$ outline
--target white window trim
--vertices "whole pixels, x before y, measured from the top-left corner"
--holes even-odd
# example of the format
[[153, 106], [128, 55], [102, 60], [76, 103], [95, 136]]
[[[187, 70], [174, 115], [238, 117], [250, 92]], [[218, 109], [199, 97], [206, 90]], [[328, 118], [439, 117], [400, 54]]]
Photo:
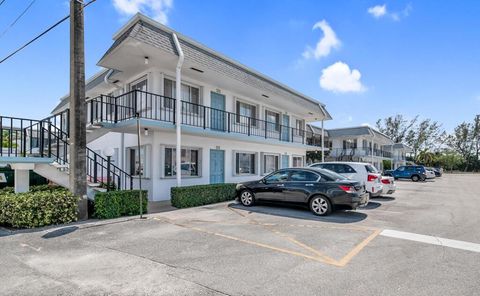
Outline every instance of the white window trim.
[[[191, 87], [198, 88], [199, 90], [199, 105], [203, 105], [204, 100], [203, 99], [203, 94], [204, 86], [189, 82], [188, 80], [184, 80], [182, 77], [181, 82], [181, 84], [184, 85]], [[165, 74], [164, 73], [162, 80], [162, 84], [164, 84], [164, 79], [172, 80], [171, 81], [175, 83], [174, 84], [175, 86], [176, 79], [175, 77]], [[165, 89], [163, 89], [162, 96], [165, 96]]]
[[[149, 144], [145, 144], [140, 146], [140, 149], [145, 146], [145, 161], [144, 174], [142, 175], [142, 179], [150, 179], [151, 177], [151, 145]], [[137, 146], [128, 146], [130, 147], [125, 147], [125, 151], [126, 165], [125, 167], [127, 172], [131, 171], [130, 164], [130, 155], [129, 150], [133, 149], [137, 149]], [[134, 179], [139, 179], [140, 177], [139, 175], [135, 175], [131, 177]]]
[[297, 155], [295, 154], [293, 155], [292, 156], [292, 167], [296, 168], [298, 168], [293, 166], [294, 164], [294, 158], [298, 158], [298, 157], [302, 158], [302, 162], [303, 166], [300, 167], [304, 167], [305, 165], [305, 156], [301, 155]]
[[[259, 153], [254, 151], [249, 151], [233, 150], [232, 153], [233, 153], [232, 156], [233, 163], [232, 168], [233, 166], [232, 174], [234, 177], [253, 176], [258, 176], [259, 174], [259, 162], [260, 160]], [[237, 153], [241, 153], [254, 154], [255, 156], [255, 173], [253, 174], [238, 174], [236, 173], [237, 169], [236, 164], [236, 155]]]
[[[232, 113], [239, 114], [236, 105], [237, 107], [237, 102], [238, 102], [252, 106], [254, 106], [256, 110], [255, 115], [255, 119], [259, 120], [260, 105], [245, 99], [237, 97], [234, 96], [234, 107], [233, 105], [234, 112]], [[236, 121], [235, 122], [236, 124]]]
[[265, 173], [264, 161], [264, 157], [267, 156], [277, 156], [277, 170], [279, 170], [281, 166], [281, 154], [279, 153], [267, 152], [264, 152], [260, 153], [260, 158], [261, 166], [260, 164], [261, 171], [261, 175], [264, 176], [269, 174], [273, 172]]
[[[197, 166], [198, 175], [196, 176], [186, 176], [182, 175], [181, 178], [184, 179], [191, 179], [202, 178], [203, 168], [203, 148], [199, 147], [189, 146], [181, 146], [181, 149], [196, 150], [198, 150], [198, 168]], [[176, 150], [176, 146], [174, 145], [160, 145], [160, 154], [161, 152], [160, 159], [160, 179], [175, 179], [177, 175], [169, 176], [165, 176], [165, 161], [166, 163], [165, 150], [166, 148], [170, 148]]]

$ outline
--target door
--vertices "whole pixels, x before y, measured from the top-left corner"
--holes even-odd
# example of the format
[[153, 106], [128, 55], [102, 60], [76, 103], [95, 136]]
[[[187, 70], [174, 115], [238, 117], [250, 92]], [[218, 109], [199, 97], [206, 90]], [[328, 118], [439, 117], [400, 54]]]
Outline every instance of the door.
[[289, 155], [282, 155], [282, 168], [288, 168], [289, 166]]
[[264, 178], [260, 184], [259, 183], [255, 190], [255, 195], [257, 199], [265, 200], [278, 201], [283, 201], [284, 199], [283, 191], [287, 182], [288, 178], [289, 172], [285, 170], [281, 170]]
[[225, 119], [225, 96], [221, 94], [215, 92], [211, 92], [211, 111], [210, 115], [211, 119], [211, 129], [216, 130], [224, 131], [226, 130], [225, 125], [226, 120]]
[[314, 173], [309, 171], [300, 170], [296, 170], [291, 172], [288, 182], [286, 182], [283, 193], [285, 201], [292, 202], [301, 203], [305, 203], [310, 195], [315, 189], [318, 183], [320, 176]]
[[283, 114], [282, 117], [282, 123], [281, 130], [282, 128], [281, 135], [282, 141], [289, 141], [289, 135], [290, 137], [289, 129], [290, 131], [289, 126], [290, 120], [289, 115]]
[[220, 183], [224, 183], [224, 167], [225, 154], [224, 150], [220, 150], [212, 149], [210, 151], [210, 183], [213, 184]]
[[130, 84], [130, 91], [138, 90], [136, 92], [132, 92], [132, 95], [130, 99], [133, 102], [129, 105], [135, 108], [136, 112], [140, 112], [141, 117], [147, 117], [147, 110], [152, 108], [151, 107], [152, 102], [147, 100], [147, 97], [150, 97], [150, 101], [152, 96], [147, 96], [147, 78], [142, 78]]

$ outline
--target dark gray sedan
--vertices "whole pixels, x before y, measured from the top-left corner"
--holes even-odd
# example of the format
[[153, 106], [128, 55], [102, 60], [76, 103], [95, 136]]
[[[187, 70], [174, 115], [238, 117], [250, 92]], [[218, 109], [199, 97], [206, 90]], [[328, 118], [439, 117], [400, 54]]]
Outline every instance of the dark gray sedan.
[[368, 196], [363, 185], [359, 182], [350, 180], [338, 174], [328, 170], [313, 168], [289, 168], [276, 171], [266, 176], [260, 180], [241, 183], [237, 184], [237, 199], [245, 206], [250, 206], [254, 205], [256, 201], [266, 201], [303, 204], [308, 205], [310, 209], [314, 214], [322, 216], [330, 214], [334, 209], [339, 208], [355, 209], [368, 203]]

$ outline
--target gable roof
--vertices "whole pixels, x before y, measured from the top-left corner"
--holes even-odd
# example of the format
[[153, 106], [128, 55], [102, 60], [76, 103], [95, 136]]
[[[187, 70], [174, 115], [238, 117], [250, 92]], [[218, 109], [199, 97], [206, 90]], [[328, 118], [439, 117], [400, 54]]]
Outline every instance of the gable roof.
[[371, 135], [382, 137], [386, 139], [391, 140], [388, 136], [376, 130], [369, 126], [359, 126], [357, 127], [340, 128], [334, 129], [329, 129], [328, 132], [330, 137], [342, 137], [355, 136], [368, 135], [373, 136]]

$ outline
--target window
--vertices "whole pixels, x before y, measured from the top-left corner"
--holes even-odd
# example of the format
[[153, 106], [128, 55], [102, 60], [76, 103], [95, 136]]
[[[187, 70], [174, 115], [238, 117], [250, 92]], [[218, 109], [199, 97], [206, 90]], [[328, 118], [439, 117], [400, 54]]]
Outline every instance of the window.
[[271, 183], [284, 182], [288, 180], [288, 171], [282, 170], [266, 177], [265, 180], [269, 183]]
[[237, 175], [251, 174], [255, 174], [256, 172], [256, 154], [254, 153], [235, 153], [235, 171]]
[[305, 128], [304, 120], [302, 120], [296, 119], [295, 130], [295, 135], [298, 136], [303, 136], [304, 126]]
[[265, 119], [267, 122], [267, 129], [271, 131], [271, 130], [278, 131], [280, 130], [280, 114], [277, 113], [269, 110], [265, 110]]
[[295, 171], [291, 173], [290, 179], [291, 181], [296, 182], [314, 182], [318, 180], [319, 178], [320, 177], [316, 174], [312, 172], [304, 171]]
[[237, 114], [236, 118], [236, 122], [242, 124], [248, 125], [248, 118], [251, 118], [250, 122], [252, 126], [256, 126], [256, 107], [255, 105], [251, 105], [243, 102], [237, 101], [236, 104], [236, 114]]
[[303, 167], [304, 165], [303, 157], [301, 156], [293, 156], [292, 160], [293, 162], [293, 167]]
[[357, 148], [357, 139], [345, 139], [347, 140], [343, 140], [343, 149], [348, 149]]
[[263, 161], [264, 161], [263, 166], [264, 169], [263, 173], [266, 174], [270, 173], [274, 171], [278, 170], [279, 158], [279, 156], [277, 155], [271, 155], [267, 154], [262, 157], [264, 158]]
[[[187, 102], [194, 104], [200, 104], [200, 92], [199, 88], [188, 85], [181, 83], [181, 100]], [[175, 98], [176, 94], [176, 82], [165, 77], [164, 82], [164, 96], [171, 98]], [[187, 104], [187, 112], [191, 112], [198, 113], [198, 106], [189, 104]], [[174, 100], [164, 99], [164, 104], [163, 104], [165, 108], [173, 108]]]
[[[199, 176], [199, 159], [200, 149], [181, 149], [181, 176]], [[165, 156], [164, 173], [165, 177], [169, 177], [176, 176], [176, 148], [165, 148]]]
[[378, 173], [378, 171], [374, 166], [370, 165], [365, 165], [365, 169], [366, 167], [367, 172], [372, 173]]
[[134, 176], [138, 176], [142, 175], [142, 177], [148, 177], [146, 165], [148, 163], [146, 160], [147, 153], [146, 152], [146, 147], [141, 145], [140, 150], [140, 159], [139, 156], [139, 152], [137, 147], [133, 147], [127, 148], [128, 166], [128, 171], [130, 175]]

